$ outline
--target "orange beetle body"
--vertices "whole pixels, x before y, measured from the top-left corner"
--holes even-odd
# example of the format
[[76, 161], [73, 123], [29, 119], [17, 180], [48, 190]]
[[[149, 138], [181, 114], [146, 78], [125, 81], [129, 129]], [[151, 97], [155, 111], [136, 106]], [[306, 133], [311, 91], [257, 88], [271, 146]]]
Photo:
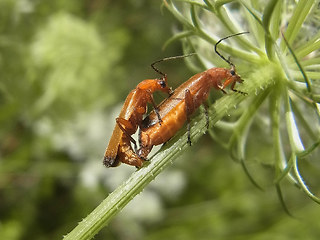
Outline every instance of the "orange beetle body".
[[145, 80], [138, 84], [136, 88], [130, 92], [126, 99], [118, 118], [116, 120], [116, 125], [113, 132], [108, 146], [105, 152], [104, 157], [103, 164], [107, 167], [113, 167], [117, 166], [122, 162], [132, 165], [142, 165], [140, 158], [131, 160], [132, 156], [126, 156], [126, 153], [129, 146], [132, 151], [131, 144], [132, 141], [135, 145], [135, 141], [130, 136], [135, 133], [138, 127], [141, 124], [143, 116], [147, 110], [147, 104], [151, 103], [155, 106], [152, 95], [157, 90], [165, 92], [169, 94], [171, 93], [171, 89], [167, 86], [165, 77], [161, 79], [149, 79]]
[[139, 141], [140, 147], [138, 154], [141, 158], [146, 159], [153, 146], [167, 142], [170, 138], [174, 136], [179, 129], [181, 129], [184, 124], [189, 118], [192, 113], [202, 104], [207, 100], [211, 87], [222, 91], [225, 93], [224, 89], [230, 84], [232, 91], [243, 93], [234, 89], [236, 82], [242, 82], [240, 76], [235, 73], [234, 66], [230, 70], [223, 68], [212, 68], [204, 72], [196, 74], [187, 81], [178, 87], [171, 96], [160, 104], [158, 108], [158, 112], [162, 120], [161, 125], [156, 122], [156, 116], [155, 112], [151, 112], [147, 118], [143, 122], [139, 135]]

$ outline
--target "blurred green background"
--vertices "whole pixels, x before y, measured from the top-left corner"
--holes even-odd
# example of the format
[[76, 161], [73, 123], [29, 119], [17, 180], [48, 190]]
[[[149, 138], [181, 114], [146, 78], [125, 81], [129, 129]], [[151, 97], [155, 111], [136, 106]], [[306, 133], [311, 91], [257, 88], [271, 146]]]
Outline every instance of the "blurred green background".
[[[154, 1], [60, 0], [55, 1], [1, 0], [0, 5], [0, 227], [0, 239], [59, 239], [73, 229], [79, 221], [86, 216], [114, 189], [136, 169], [125, 165], [112, 169], [102, 167], [102, 157], [115, 123], [115, 119], [127, 94], [143, 79], [159, 77], [150, 68], [151, 63], [166, 56], [173, 56], [182, 54], [180, 43], [176, 42], [163, 51], [163, 44], [179, 26], [166, 10], [161, 12], [160, 1]], [[135, 199], [101, 232], [97, 235], [96, 239], [258, 239], [317, 239], [320, 235], [320, 207], [289, 183], [283, 184], [285, 202], [294, 217], [290, 217], [282, 208], [273, 185], [273, 169], [271, 165], [262, 165], [254, 161], [248, 162], [251, 173], [263, 187], [262, 192], [251, 184], [240, 165], [230, 160], [229, 153], [205, 135], [200, 142], [191, 147], [171, 168], [166, 170]], [[192, 75], [181, 59], [168, 63], [163, 63], [160, 68], [168, 74], [170, 85], [174, 87]], [[268, 154], [270, 143], [266, 142], [264, 155]], [[255, 149], [257, 142], [252, 142], [251, 149]], [[306, 164], [307, 170], [312, 171], [312, 167]], [[159, 93], [157, 100], [165, 97]]]

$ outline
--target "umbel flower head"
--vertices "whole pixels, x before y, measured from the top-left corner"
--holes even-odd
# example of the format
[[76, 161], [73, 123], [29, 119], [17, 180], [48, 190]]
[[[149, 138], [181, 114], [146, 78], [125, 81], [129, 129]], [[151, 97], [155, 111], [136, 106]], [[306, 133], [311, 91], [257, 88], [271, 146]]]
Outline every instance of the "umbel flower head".
[[[180, 23], [182, 27], [166, 44], [178, 39], [182, 40], [185, 53], [195, 51], [198, 55], [197, 63], [188, 60], [188, 65], [196, 71], [202, 71], [214, 66], [223, 66], [227, 64], [218, 56], [214, 53], [214, 46], [218, 40], [228, 35], [248, 31], [246, 35], [237, 36], [222, 43], [219, 47], [225, 55], [229, 55], [238, 72], [244, 81], [240, 89], [248, 94], [248, 96], [235, 96], [236, 102], [239, 103], [234, 121], [230, 122], [220, 121], [215, 124], [216, 129], [222, 129], [224, 136], [228, 131], [229, 135], [227, 143], [223, 143], [229, 150], [234, 158], [240, 161], [253, 182], [254, 181], [246, 166], [246, 160], [250, 159], [250, 149], [251, 143], [261, 142], [261, 149], [254, 149], [261, 154], [255, 157], [261, 162], [267, 163], [275, 169], [275, 183], [281, 198], [280, 183], [285, 177], [299, 187], [313, 200], [320, 203], [320, 199], [316, 197], [304, 181], [299, 171], [299, 164], [308, 161], [315, 163], [319, 155], [320, 133], [320, 112], [319, 108], [320, 92], [320, 31], [320, 11], [319, 2], [302, 0], [298, 1], [289, 0], [283, 1], [272, 0], [268, 1], [256, 1], [244, 0], [236, 1], [182, 0], [178, 1], [164, 0], [164, 5]], [[220, 142], [222, 137], [210, 130], [210, 135]], [[225, 102], [227, 115], [232, 107], [228, 106], [234, 102]], [[252, 134], [253, 129], [258, 127], [261, 134]], [[270, 146], [266, 154], [264, 149], [267, 141]], [[218, 111], [215, 108], [210, 121]]]

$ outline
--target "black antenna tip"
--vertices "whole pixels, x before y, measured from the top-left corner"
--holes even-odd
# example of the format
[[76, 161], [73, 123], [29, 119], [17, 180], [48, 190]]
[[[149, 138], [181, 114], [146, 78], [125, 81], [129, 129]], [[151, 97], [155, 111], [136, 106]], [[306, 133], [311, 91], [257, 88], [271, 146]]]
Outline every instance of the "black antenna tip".
[[223, 41], [229, 38], [240, 35], [244, 34], [248, 34], [249, 33], [247, 30], [246, 32], [242, 32], [230, 35], [220, 39], [221, 40], [217, 41], [214, 48], [217, 55], [221, 58], [231, 66], [235, 67], [234, 66], [234, 65], [230, 60], [225, 58], [223, 55], [218, 52], [217, 48], [218, 44], [219, 44]]
[[155, 64], [159, 63], [164, 61], [177, 59], [184, 58], [194, 55], [196, 55], [196, 53], [191, 53], [183, 55], [168, 57], [164, 58], [156, 61], [151, 64], [151, 66], [155, 72], [156, 72], [163, 76], [163, 78], [166, 78], [166, 74], [162, 72], [157, 68], [156, 69]]

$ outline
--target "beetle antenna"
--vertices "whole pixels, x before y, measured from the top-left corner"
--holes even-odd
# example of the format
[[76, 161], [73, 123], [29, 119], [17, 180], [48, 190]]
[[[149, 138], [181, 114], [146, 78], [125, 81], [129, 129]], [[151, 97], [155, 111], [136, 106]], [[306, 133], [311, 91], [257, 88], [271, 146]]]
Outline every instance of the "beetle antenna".
[[187, 54], [178, 56], [167, 57], [156, 61], [151, 64], [152, 69], [161, 75], [164, 77], [162, 78], [166, 78], [167, 75], [159, 70], [159, 69], [155, 67], [155, 64], [165, 61], [170, 60], [178, 59], [187, 57], [197, 54], [195, 53], [191, 53]]
[[217, 48], [218, 44], [219, 44], [223, 41], [231, 37], [237, 36], [240, 35], [249, 33], [248, 31], [246, 32], [242, 32], [230, 35], [220, 39], [215, 45], [214, 49], [215, 49], [216, 54], [226, 62], [232, 67], [234, 67], [234, 65], [230, 60], [230, 58], [226, 59], [223, 55], [218, 52]]

